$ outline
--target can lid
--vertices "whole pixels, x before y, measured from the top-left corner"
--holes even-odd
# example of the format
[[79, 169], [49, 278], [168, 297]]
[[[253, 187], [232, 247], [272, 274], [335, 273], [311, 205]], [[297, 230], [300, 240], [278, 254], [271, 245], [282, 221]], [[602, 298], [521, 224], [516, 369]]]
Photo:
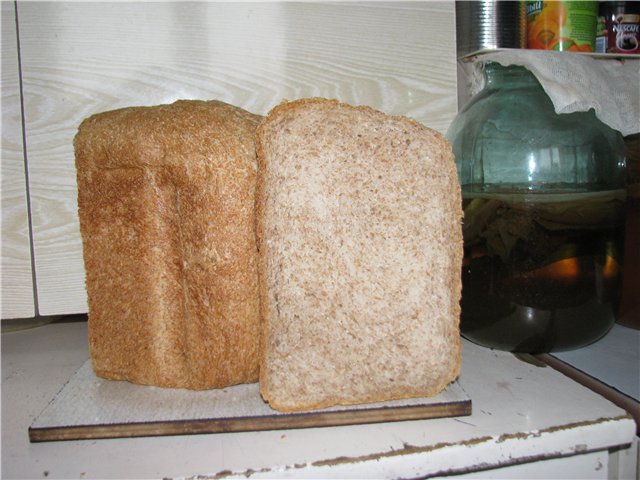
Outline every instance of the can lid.
[[601, 1], [599, 7], [600, 15], [605, 16], [610, 13], [640, 13], [640, 2], [636, 1]]

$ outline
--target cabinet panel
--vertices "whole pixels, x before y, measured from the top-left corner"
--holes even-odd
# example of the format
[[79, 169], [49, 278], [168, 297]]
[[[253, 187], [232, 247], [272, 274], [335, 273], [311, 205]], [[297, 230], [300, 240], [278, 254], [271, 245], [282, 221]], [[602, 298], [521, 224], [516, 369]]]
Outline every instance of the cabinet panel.
[[2, 114], [1, 187], [2, 220], [1, 259], [1, 318], [6, 319], [13, 318], [32, 317], [35, 313], [31, 260], [22, 129], [22, 120], [20, 104], [20, 91], [15, 9], [13, 2], [1, 2], [2, 40], [1, 90]]
[[26, 130], [30, 170], [30, 184], [39, 305], [43, 315], [86, 311], [83, 264], [76, 210], [76, 188], [72, 141], [79, 122], [90, 114], [123, 106], [167, 103], [181, 98], [220, 99], [263, 115], [284, 99], [318, 96], [330, 97], [356, 104], [366, 104], [390, 113], [410, 116], [444, 133], [456, 112], [456, 83], [454, 2], [357, 2], [352, 4], [272, 2], [255, 3], [183, 2], [152, 3], [142, 2], [129, 3], [21, 2], [19, 8], [25, 101]]

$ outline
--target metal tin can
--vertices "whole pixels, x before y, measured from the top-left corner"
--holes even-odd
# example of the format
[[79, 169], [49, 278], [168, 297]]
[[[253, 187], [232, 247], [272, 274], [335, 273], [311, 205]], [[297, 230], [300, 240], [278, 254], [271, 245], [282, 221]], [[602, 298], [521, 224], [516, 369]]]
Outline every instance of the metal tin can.
[[636, 54], [640, 53], [640, 2], [618, 1], [611, 2], [602, 2], [600, 6], [600, 14], [604, 19], [604, 27], [605, 31], [603, 36], [606, 38], [606, 53], [629, 54]]
[[541, 1], [526, 1], [527, 31], [527, 48], [532, 49], [584, 52], [591, 52], [595, 51], [596, 28], [598, 11], [598, 1]]
[[455, 1], [457, 42], [457, 53], [459, 57], [485, 50], [501, 48], [526, 48], [526, 24], [524, 3], [519, 1], [485, 0], [478, 1]]

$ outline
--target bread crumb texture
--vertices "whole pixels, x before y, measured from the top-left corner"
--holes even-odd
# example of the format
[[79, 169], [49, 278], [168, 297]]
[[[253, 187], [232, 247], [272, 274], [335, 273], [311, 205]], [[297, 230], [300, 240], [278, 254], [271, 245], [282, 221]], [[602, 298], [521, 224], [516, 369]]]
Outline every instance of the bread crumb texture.
[[262, 396], [277, 410], [292, 411], [347, 404], [436, 395], [458, 376], [461, 362], [459, 330], [462, 248], [460, 191], [451, 147], [442, 135], [408, 118], [390, 116], [366, 107], [357, 107], [325, 99], [307, 99], [278, 105], [258, 128], [257, 147], [259, 167], [257, 223], [263, 318], [263, 347], [260, 379]]
[[82, 236], [89, 309], [89, 340], [91, 359], [95, 372], [102, 377], [165, 387], [206, 389], [258, 380], [260, 328], [254, 202], [256, 178], [255, 131], [261, 117], [218, 101], [179, 101], [170, 105], [126, 108], [94, 115], [80, 125], [75, 141], [80, 227]]

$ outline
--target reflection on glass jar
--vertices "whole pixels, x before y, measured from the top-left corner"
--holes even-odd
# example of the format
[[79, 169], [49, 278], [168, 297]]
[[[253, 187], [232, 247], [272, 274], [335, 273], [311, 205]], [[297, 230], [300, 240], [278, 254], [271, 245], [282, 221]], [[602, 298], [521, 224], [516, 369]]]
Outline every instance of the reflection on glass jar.
[[611, 328], [619, 298], [622, 263], [626, 190], [624, 147], [621, 135], [600, 122], [592, 112], [556, 115], [550, 101], [533, 75], [522, 67], [485, 66], [486, 86], [455, 119], [447, 135], [452, 142], [463, 192], [464, 224], [464, 250], [461, 330], [464, 336], [485, 346], [518, 352], [546, 352], [576, 348], [597, 340]]

